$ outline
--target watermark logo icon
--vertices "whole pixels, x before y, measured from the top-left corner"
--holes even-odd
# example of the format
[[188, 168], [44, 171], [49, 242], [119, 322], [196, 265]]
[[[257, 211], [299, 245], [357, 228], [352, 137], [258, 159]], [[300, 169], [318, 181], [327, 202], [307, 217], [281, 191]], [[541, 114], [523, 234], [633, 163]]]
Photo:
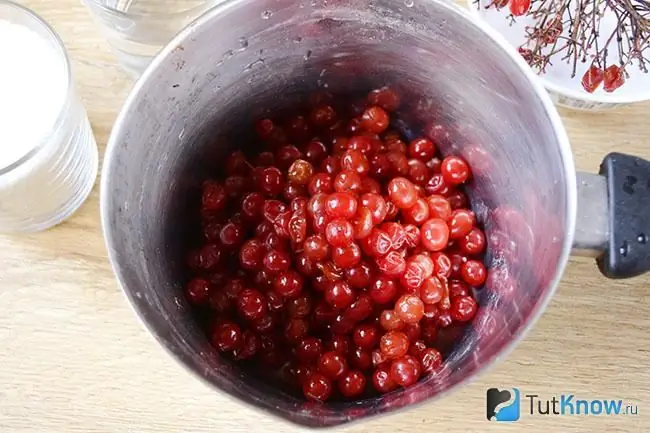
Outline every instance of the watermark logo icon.
[[491, 421], [508, 422], [518, 421], [520, 417], [520, 392], [518, 388], [514, 388], [501, 390], [497, 388], [489, 388], [486, 393], [486, 411], [487, 419]]

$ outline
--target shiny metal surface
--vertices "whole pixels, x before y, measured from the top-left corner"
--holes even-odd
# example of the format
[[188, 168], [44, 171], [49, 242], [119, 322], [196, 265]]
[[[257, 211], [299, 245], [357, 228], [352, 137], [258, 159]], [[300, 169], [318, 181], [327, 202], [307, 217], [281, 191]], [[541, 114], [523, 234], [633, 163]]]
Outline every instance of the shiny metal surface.
[[[450, 392], [508, 353], [542, 312], [553, 293], [571, 250], [576, 208], [575, 172], [567, 138], [548, 96], [522, 61], [495, 32], [475, 21], [456, 6], [437, 1], [352, 0], [346, 1], [237, 0], [226, 2], [188, 27], [158, 56], [136, 84], [116, 122], [106, 153], [101, 190], [101, 214], [108, 250], [115, 273], [134, 308], [147, 327], [178, 361], [222, 392], [293, 423], [313, 427], [334, 426], [418, 404]], [[443, 152], [460, 152], [474, 167], [475, 181], [469, 192], [477, 215], [489, 233], [488, 263], [499, 276], [479, 292], [481, 308], [472, 326], [449, 356], [441, 373], [412, 387], [355, 404], [335, 403], [317, 407], [261, 382], [217, 356], [190, 316], [189, 308], [182, 297], [183, 259], [178, 254], [184, 241], [184, 228], [192, 225], [186, 206], [195, 195], [200, 178], [219, 164], [229, 149], [251, 143], [251, 123], [258, 117], [299, 103], [307, 92], [317, 89], [348, 95], [388, 84], [398, 87], [404, 102], [399, 111], [397, 124], [407, 136], [422, 134], [433, 135]], [[442, 136], [436, 125], [445, 125]]]
[[606, 177], [597, 174], [578, 172], [577, 177], [578, 204], [577, 208], [576, 227], [572, 254], [590, 257], [598, 257], [604, 253], [609, 237], [609, 214], [607, 184]]

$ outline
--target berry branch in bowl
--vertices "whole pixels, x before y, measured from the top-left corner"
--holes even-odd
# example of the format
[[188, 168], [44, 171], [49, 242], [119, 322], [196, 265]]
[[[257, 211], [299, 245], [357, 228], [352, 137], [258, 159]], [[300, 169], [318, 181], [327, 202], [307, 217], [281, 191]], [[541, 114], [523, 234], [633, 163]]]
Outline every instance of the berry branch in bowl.
[[[585, 92], [594, 93], [601, 85], [604, 91], [610, 93], [615, 91], [625, 84], [630, 68], [637, 68], [643, 73], [648, 74], [650, 39], [650, 0], [491, 0], [484, 7], [488, 9], [506, 10], [508, 14], [507, 18], [512, 25], [518, 19], [524, 17], [531, 20], [531, 24], [525, 27], [525, 42], [517, 49], [533, 70], [540, 74], [544, 74], [549, 66], [556, 62], [565, 62], [571, 66], [570, 79], [576, 78], [578, 65], [582, 63], [590, 65], [580, 79]], [[614, 26], [610, 28], [604, 24], [606, 18], [614, 20]]]

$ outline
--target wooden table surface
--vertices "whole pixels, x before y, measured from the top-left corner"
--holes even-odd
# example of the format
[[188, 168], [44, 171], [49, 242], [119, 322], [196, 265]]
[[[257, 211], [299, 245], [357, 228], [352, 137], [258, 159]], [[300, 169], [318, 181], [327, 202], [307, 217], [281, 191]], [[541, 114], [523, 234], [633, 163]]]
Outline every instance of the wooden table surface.
[[[136, 320], [109, 267], [100, 228], [97, 186], [87, 202], [72, 219], [49, 231], [30, 236], [0, 236], [0, 432], [161, 432], [253, 432], [294, 430], [272, 419], [259, 419], [254, 412], [215, 393], [189, 374], [165, 353]], [[392, 432], [477, 432], [481, 431], [574, 432], [650, 432], [650, 301], [650, 275], [626, 281], [607, 281], [589, 260], [571, 260], [556, 296], [535, 328], [506, 360], [457, 393], [433, 404], [343, 429], [347, 432], [381, 431]], [[87, 109], [102, 155], [116, 114], [132, 83], [116, 64], [79, 0], [31, 0], [24, 2], [56, 27], [69, 50], [80, 94]], [[646, 103], [603, 113], [562, 112], [575, 152], [578, 169], [596, 171], [602, 157], [609, 151], [629, 152], [650, 159], [650, 104]], [[517, 386], [524, 393], [535, 393], [548, 397], [570, 392], [581, 398], [623, 398], [638, 403], [638, 417], [617, 416], [526, 416], [514, 424], [490, 423], [485, 418], [485, 393], [487, 388]]]

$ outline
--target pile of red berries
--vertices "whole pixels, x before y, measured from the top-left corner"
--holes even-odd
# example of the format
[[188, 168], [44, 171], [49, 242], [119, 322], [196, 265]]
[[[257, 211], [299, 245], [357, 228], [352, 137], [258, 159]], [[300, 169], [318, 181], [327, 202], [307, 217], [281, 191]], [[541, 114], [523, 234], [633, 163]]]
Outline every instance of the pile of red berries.
[[268, 371], [301, 391], [308, 400], [322, 402], [333, 397], [358, 398], [413, 385], [424, 375], [435, 374], [443, 362], [437, 330], [471, 321], [478, 308], [471, 288], [480, 288], [487, 276], [481, 257], [487, 243], [461, 187], [472, 178], [469, 165], [459, 156], [438, 157], [436, 145], [429, 138], [416, 138], [408, 143], [390, 127], [390, 114], [400, 103], [395, 91], [384, 88], [371, 92], [364, 103], [335, 109], [333, 102], [318, 101], [306, 115], [296, 115], [280, 124], [267, 118], [257, 123], [257, 132], [268, 150], [249, 156], [237, 150], [227, 158], [223, 180], [205, 180], [201, 191], [202, 244], [188, 255], [191, 277], [186, 287], [187, 299], [208, 317], [206, 333], [216, 349], [234, 360], [252, 364], [256, 371]]

